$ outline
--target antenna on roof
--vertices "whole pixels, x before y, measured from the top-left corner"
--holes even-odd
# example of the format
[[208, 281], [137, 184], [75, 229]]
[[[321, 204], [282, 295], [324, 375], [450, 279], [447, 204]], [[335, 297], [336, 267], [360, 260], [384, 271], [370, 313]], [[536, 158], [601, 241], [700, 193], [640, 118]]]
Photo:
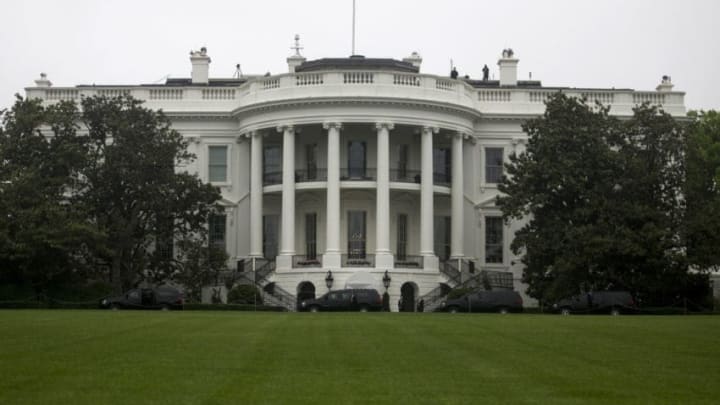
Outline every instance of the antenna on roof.
[[352, 23], [352, 51], [351, 55], [355, 55], [355, 45], [356, 15], [356, 1], [354, 0], [353, 1]]
[[238, 64], [236, 64], [236, 70], [233, 76], [233, 78], [235, 78], [239, 79], [243, 78], [243, 74], [241, 68], [241, 66], [238, 62]]
[[295, 40], [295, 45], [289, 49], [292, 49], [296, 51], [295, 56], [303, 56], [300, 54], [300, 50], [304, 49], [304, 47], [301, 47], [300, 44], [300, 38], [299, 34], [296, 34], [294, 38]]

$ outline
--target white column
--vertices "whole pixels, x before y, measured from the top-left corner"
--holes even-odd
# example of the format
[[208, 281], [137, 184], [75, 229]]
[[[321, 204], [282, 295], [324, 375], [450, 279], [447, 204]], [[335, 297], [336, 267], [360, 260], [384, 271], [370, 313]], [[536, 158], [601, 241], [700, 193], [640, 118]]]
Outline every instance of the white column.
[[326, 249], [323, 259], [323, 267], [327, 269], [339, 269], [341, 265], [340, 234], [340, 131], [343, 126], [339, 123], [325, 123], [323, 126], [328, 132], [327, 175], [326, 234]]
[[277, 265], [278, 268], [291, 268], [292, 257], [295, 253], [295, 164], [295, 131], [293, 126], [283, 126], [277, 128], [279, 132], [283, 132], [283, 171], [282, 192], [281, 245]]
[[425, 268], [437, 268], [438, 264], [437, 257], [434, 252], [434, 205], [433, 162], [433, 134], [438, 132], [438, 128], [427, 127], [423, 127], [421, 131], [421, 201], [420, 208], [421, 214], [420, 255], [425, 256], [424, 261]]
[[390, 248], [390, 240], [389, 236], [390, 226], [390, 213], [389, 164], [389, 131], [394, 128], [393, 124], [387, 123], [376, 123], [377, 135], [377, 180], [376, 203], [376, 268], [391, 268], [394, 266], [392, 254]]
[[263, 257], [263, 252], [262, 238], [263, 230], [262, 226], [263, 212], [263, 168], [262, 164], [263, 152], [263, 134], [259, 132], [253, 132], [250, 134], [251, 140], [250, 199], [250, 230], [251, 236], [250, 251], [250, 255], [254, 257]]
[[464, 256], [463, 245], [463, 237], [464, 231], [463, 224], [463, 189], [464, 185], [463, 180], [463, 133], [455, 133], [452, 139], [452, 178], [451, 201], [451, 258], [461, 258]]

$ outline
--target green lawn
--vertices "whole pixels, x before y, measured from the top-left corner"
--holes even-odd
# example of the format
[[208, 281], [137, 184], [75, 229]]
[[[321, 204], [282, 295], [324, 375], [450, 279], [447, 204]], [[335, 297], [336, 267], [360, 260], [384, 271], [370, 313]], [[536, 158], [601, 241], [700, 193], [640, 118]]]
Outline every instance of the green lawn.
[[131, 404], [300, 403], [443, 404], [720, 404], [720, 316], [590, 316], [403, 314], [370, 313], [328, 314], [213, 312], [164, 312], [28, 310], [0, 310], [0, 404]]

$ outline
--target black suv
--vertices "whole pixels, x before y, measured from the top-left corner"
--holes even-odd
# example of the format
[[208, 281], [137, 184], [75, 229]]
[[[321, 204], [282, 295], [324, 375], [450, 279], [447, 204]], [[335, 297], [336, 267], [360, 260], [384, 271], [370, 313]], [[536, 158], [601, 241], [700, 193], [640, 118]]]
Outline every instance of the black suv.
[[626, 291], [596, 291], [577, 295], [561, 300], [553, 305], [554, 310], [564, 315], [568, 315], [572, 313], [608, 313], [613, 315], [617, 315], [621, 313], [630, 313], [636, 311], [635, 303], [630, 293]]
[[161, 309], [165, 310], [176, 309], [182, 309], [184, 298], [183, 294], [178, 290], [172, 287], [166, 286], [162, 286], [154, 289], [144, 288], [127, 291], [124, 295], [113, 297], [108, 297], [100, 300], [100, 308], [123, 309]]
[[378, 311], [382, 310], [382, 298], [376, 290], [372, 289], [343, 289], [329, 292], [322, 296], [316, 299], [305, 300], [301, 302], [298, 309], [302, 311], [318, 312], [321, 311], [359, 311], [363, 312], [372, 311]]
[[453, 313], [460, 312], [497, 312], [501, 313], [516, 312], [522, 312], [523, 308], [523, 302], [521, 297], [516, 291], [508, 290], [480, 290], [465, 295], [459, 298], [448, 300], [442, 303], [437, 310], [440, 311]]

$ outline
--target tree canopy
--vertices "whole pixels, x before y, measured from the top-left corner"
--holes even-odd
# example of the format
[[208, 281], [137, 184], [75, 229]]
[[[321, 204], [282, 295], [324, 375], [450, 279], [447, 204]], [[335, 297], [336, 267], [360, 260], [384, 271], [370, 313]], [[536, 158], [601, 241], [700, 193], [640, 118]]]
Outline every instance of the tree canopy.
[[181, 252], [173, 252], [174, 240], [193, 240], [195, 244], [206, 244], [207, 220], [220, 196], [217, 189], [201, 181], [197, 176], [175, 168], [195, 158], [187, 150], [187, 143], [163, 113], [144, 108], [139, 100], [126, 96], [113, 98], [97, 97], [83, 98], [80, 107], [72, 102], [62, 102], [45, 107], [39, 100], [25, 100], [19, 97], [12, 109], [3, 114], [0, 130], [0, 207], [5, 215], [0, 215], [0, 262], [8, 278], [13, 271], [20, 279], [32, 273], [40, 284], [57, 270], [99, 272], [119, 289], [125, 289], [143, 280], [161, 282], [182, 271]]
[[568, 97], [559, 93], [548, 100], [545, 114], [524, 124], [522, 129], [529, 135], [526, 153], [511, 156], [506, 168], [507, 174], [499, 188], [503, 194], [496, 200], [505, 218], [526, 219], [525, 225], [518, 231], [511, 247], [526, 266], [523, 276], [531, 296], [550, 301], [585, 290], [616, 288], [627, 289], [651, 303], [680, 294], [688, 276], [683, 233], [684, 204], [683, 189], [685, 174], [685, 126], [655, 106], [643, 105], [636, 108], [631, 118], [623, 120], [609, 115], [609, 107], [587, 104], [585, 100]]

